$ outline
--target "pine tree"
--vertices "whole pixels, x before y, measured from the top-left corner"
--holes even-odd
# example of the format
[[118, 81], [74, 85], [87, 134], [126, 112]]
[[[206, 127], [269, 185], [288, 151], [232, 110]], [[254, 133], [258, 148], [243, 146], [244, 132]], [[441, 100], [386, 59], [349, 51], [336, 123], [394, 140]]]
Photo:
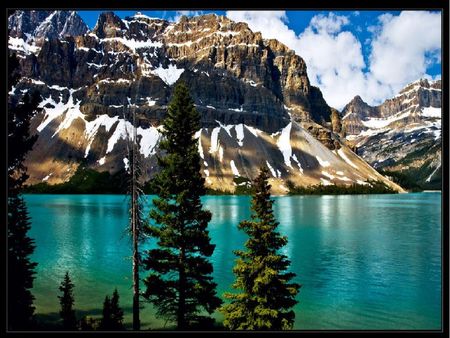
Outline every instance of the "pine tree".
[[74, 285], [71, 280], [68, 272], [67, 271], [63, 280], [60, 285], [59, 289], [62, 293], [62, 295], [58, 297], [61, 306], [60, 315], [63, 322], [63, 330], [77, 330], [77, 322], [74, 309], [73, 310], [74, 301], [74, 297], [73, 293]]
[[111, 301], [109, 297], [110, 296], [105, 296], [105, 299], [103, 304], [102, 317], [100, 327], [101, 330], [110, 330], [111, 326], [112, 319], [111, 316]]
[[[37, 263], [31, 262], [30, 257], [34, 251], [35, 247], [34, 241], [27, 235], [31, 225], [25, 201], [20, 194], [24, 183], [27, 179], [26, 168], [23, 163], [26, 153], [32, 148], [37, 136], [30, 136], [29, 131], [31, 114], [37, 109], [40, 98], [38, 92], [26, 93], [19, 101], [11, 95], [8, 100], [8, 326], [10, 330], [23, 330], [30, 329], [33, 324], [34, 312], [32, 289]], [[8, 57], [8, 90], [10, 93], [20, 76], [18, 71], [19, 65], [16, 56], [13, 54]]]
[[200, 160], [197, 141], [193, 136], [200, 127], [200, 117], [195, 109], [186, 84], [180, 81], [176, 87], [163, 126], [163, 139], [160, 143], [160, 148], [165, 152], [165, 156], [157, 159], [161, 170], [153, 179], [153, 185], [159, 197], [153, 200], [154, 206], [149, 215], [159, 226], [147, 226], [148, 233], [157, 238], [159, 248], [148, 251], [144, 261], [145, 268], [152, 271], [145, 280], [146, 290], [143, 296], [156, 307], [158, 315], [175, 322], [178, 329], [189, 329], [195, 327], [206, 327], [215, 321], [203, 313], [211, 314], [222, 302], [216, 295], [216, 286], [211, 275], [214, 268], [208, 259], [213, 253], [215, 245], [211, 244], [207, 225], [211, 218], [211, 212], [202, 209], [200, 196], [205, 194], [204, 179], [200, 173]]
[[30, 221], [25, 202], [19, 194], [8, 198], [8, 299], [8, 310], [9, 328], [13, 330], [19, 330], [30, 329], [33, 321], [34, 308], [33, 303], [34, 297], [30, 291], [32, 287], [37, 263], [31, 262], [30, 257], [34, 250], [35, 246], [33, 240], [26, 235], [30, 227]]
[[119, 305], [119, 294], [116, 288], [111, 298], [108, 296], [105, 297], [103, 308], [103, 314], [100, 326], [100, 330], [106, 330], [113, 331], [124, 330], [123, 321], [123, 311]]
[[236, 250], [235, 253], [238, 257], [233, 271], [236, 277], [233, 287], [240, 291], [236, 293], [227, 293], [223, 296], [232, 301], [220, 308], [224, 315], [224, 327], [233, 330], [283, 330], [292, 329], [294, 322], [295, 314], [292, 308], [297, 302], [295, 297], [300, 288], [299, 284], [288, 282], [296, 275], [291, 272], [286, 272], [290, 264], [288, 257], [277, 252], [287, 244], [287, 238], [279, 234], [276, 230], [279, 223], [275, 220], [273, 212], [273, 201], [270, 197], [270, 187], [268, 183], [269, 173], [267, 168], [263, 167], [254, 183], [254, 192], [251, 205], [252, 213], [250, 221], [242, 221], [238, 226], [250, 237], [245, 244], [246, 250]]
[[124, 330], [123, 321], [123, 311], [120, 307], [119, 302], [119, 294], [117, 290], [118, 289], [115, 289], [112, 296], [111, 301], [111, 312], [112, 326], [112, 330]]

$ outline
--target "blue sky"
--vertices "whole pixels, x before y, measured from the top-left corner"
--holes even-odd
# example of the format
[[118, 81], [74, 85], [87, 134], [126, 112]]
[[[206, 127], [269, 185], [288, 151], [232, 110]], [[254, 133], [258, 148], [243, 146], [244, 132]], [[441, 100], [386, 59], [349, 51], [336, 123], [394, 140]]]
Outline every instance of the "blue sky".
[[[306, 61], [309, 77], [312, 84], [320, 87], [328, 103], [340, 109], [357, 94], [370, 104], [377, 104], [394, 95], [407, 84], [423, 77], [438, 79], [441, 74], [441, 12], [417, 11], [372, 11], [362, 10], [360, 11], [181, 11], [139, 11], [147, 16], [161, 18], [171, 21], [177, 20], [182, 13], [190, 16], [211, 13], [228, 16], [231, 20], [247, 22], [253, 31], [261, 31], [264, 38], [276, 38], [291, 48]], [[78, 11], [80, 15], [89, 27], [93, 28], [101, 11]], [[119, 11], [113, 11], [121, 18], [134, 15], [136, 11]]]

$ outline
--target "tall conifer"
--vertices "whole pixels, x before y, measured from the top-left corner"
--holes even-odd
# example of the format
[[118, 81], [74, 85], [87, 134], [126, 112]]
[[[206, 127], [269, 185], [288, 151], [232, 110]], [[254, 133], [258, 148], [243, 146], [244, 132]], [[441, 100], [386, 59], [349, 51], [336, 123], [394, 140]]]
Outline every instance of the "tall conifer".
[[160, 143], [160, 147], [166, 155], [158, 160], [161, 171], [154, 177], [153, 185], [159, 198], [153, 199], [154, 207], [149, 216], [157, 225], [148, 227], [149, 233], [157, 239], [158, 248], [148, 251], [144, 263], [150, 274], [145, 280], [146, 290], [143, 296], [156, 306], [158, 315], [175, 322], [178, 330], [210, 326], [214, 321], [205, 312], [212, 314], [222, 301], [216, 296], [216, 286], [211, 275], [214, 268], [208, 259], [213, 253], [215, 245], [211, 244], [207, 226], [211, 218], [211, 212], [202, 209], [200, 196], [205, 194], [204, 179], [200, 173], [200, 157], [198, 153], [198, 141], [194, 136], [195, 132], [200, 129], [200, 117], [194, 106], [185, 83], [180, 82], [176, 87], [163, 124], [163, 139]]
[[77, 322], [75, 312], [73, 308], [74, 302], [74, 295], [73, 293], [74, 285], [71, 280], [68, 272], [66, 272], [63, 280], [60, 285], [59, 290], [63, 293], [58, 296], [60, 303], [61, 307], [60, 314], [62, 321], [62, 325], [64, 330], [77, 330]]
[[[33, 305], [34, 297], [31, 292], [37, 263], [31, 261], [30, 257], [34, 251], [35, 247], [34, 240], [27, 235], [31, 225], [25, 201], [21, 195], [21, 191], [24, 183], [27, 179], [26, 168], [23, 163], [27, 152], [31, 149], [36, 140], [36, 136], [29, 136], [30, 119], [33, 112], [37, 109], [40, 98], [38, 92], [31, 92], [31, 94], [26, 93], [19, 101], [16, 97], [10, 96], [8, 100], [8, 227], [8, 329], [13, 330], [26, 330], [32, 327], [35, 309]], [[8, 92], [11, 92], [20, 77], [17, 57], [13, 54], [8, 57]]]
[[224, 315], [224, 327], [233, 330], [284, 330], [293, 328], [295, 314], [292, 308], [297, 302], [295, 297], [300, 288], [299, 284], [289, 282], [296, 275], [291, 272], [286, 272], [290, 264], [287, 256], [280, 254], [279, 250], [287, 244], [287, 238], [279, 234], [276, 230], [279, 224], [276, 220], [273, 213], [273, 201], [270, 197], [269, 173], [267, 167], [263, 167], [254, 183], [254, 192], [251, 205], [252, 213], [250, 221], [241, 221], [238, 227], [250, 237], [245, 244], [246, 250], [236, 250], [235, 253], [238, 257], [233, 271], [236, 277], [233, 288], [237, 289], [239, 293], [226, 293], [225, 297], [232, 301], [228, 304], [224, 305], [221, 309]]
[[119, 295], [117, 289], [115, 289], [111, 298], [108, 296], [106, 296], [104, 302], [101, 322], [100, 327], [101, 330], [108, 330], [113, 331], [124, 330], [123, 321], [123, 311], [119, 305]]

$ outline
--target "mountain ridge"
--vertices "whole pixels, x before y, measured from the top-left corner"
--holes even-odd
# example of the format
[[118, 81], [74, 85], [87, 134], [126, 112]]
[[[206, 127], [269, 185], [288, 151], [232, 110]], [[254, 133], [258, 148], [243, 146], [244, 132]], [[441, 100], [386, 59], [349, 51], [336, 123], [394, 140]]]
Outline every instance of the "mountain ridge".
[[441, 80], [435, 80], [419, 79], [407, 85], [395, 96], [374, 107], [368, 105], [360, 99], [353, 99], [342, 111], [342, 122], [346, 135], [347, 140], [358, 149], [358, 154], [376, 168], [381, 170], [401, 173], [425, 189], [440, 189], [442, 184], [441, 173], [441, 117], [442, 113], [441, 90]]

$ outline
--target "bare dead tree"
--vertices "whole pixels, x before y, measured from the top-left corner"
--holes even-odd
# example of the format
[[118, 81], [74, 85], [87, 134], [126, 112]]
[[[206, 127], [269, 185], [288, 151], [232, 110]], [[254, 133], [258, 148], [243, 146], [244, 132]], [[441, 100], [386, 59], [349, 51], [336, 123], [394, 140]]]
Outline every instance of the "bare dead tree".
[[[132, 122], [132, 129], [131, 134], [125, 121], [125, 130], [127, 137], [128, 168], [127, 192], [130, 198], [129, 207], [130, 220], [129, 227], [132, 240], [132, 268], [133, 290], [133, 330], [140, 330], [140, 288], [139, 269], [141, 264], [141, 260], [139, 250], [139, 244], [145, 236], [143, 230], [143, 199], [145, 198], [143, 190], [142, 173], [142, 163], [140, 153], [138, 149], [137, 135], [136, 112], [135, 105], [132, 105], [130, 99], [128, 103], [130, 107], [129, 112]], [[125, 117], [125, 110], [124, 113], [124, 120], [127, 121]]]

